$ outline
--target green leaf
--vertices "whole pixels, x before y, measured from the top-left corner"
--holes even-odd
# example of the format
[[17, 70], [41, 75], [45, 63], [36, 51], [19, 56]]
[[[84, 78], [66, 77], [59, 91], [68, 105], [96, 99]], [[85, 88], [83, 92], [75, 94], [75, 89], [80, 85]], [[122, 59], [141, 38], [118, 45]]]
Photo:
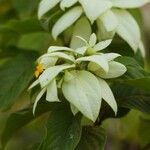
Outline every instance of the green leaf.
[[133, 80], [129, 80], [125, 83], [132, 85], [132, 86], [140, 88], [144, 90], [150, 91], [150, 76], [148, 77], [146, 77], [138, 79]]
[[[140, 118], [139, 129], [138, 128], [138, 133], [140, 140], [140, 141], [142, 144], [143, 145], [148, 148], [150, 143], [150, 129], [149, 131], [150, 123], [150, 117], [146, 117], [144, 116]], [[146, 145], [148, 146], [145, 146]]]
[[33, 33], [22, 35], [18, 42], [17, 47], [22, 48], [20, 49], [32, 50], [41, 52], [45, 52], [47, 50], [51, 43], [52, 39], [52, 38], [48, 33], [42, 32], [37, 32]]
[[102, 128], [94, 127], [84, 127], [83, 126], [81, 139], [75, 150], [84, 150], [82, 149], [89, 150], [104, 150], [106, 140], [106, 136], [105, 132]]
[[135, 88], [131, 86], [124, 84], [115, 84], [112, 86], [112, 90], [118, 103], [117, 104], [121, 107], [123, 107], [131, 109], [136, 109], [145, 113], [150, 113], [150, 92], [143, 91], [138, 88]]
[[29, 18], [31, 19], [19, 20], [10, 20], [6, 23], [0, 26], [0, 33], [16, 32], [20, 34], [29, 33], [40, 31], [43, 31], [42, 27], [41, 27], [39, 22], [38, 20], [34, 18]]
[[20, 54], [13, 59], [12, 59], [4, 64], [4, 65], [0, 67], [0, 86], [4, 88], [0, 88], [0, 100], [1, 98], [0, 104], [0, 108], [3, 110], [9, 108], [15, 101], [18, 97], [28, 85], [31, 80], [33, 76], [34, 67], [35, 55], [35, 54], [33, 55], [32, 53], [29, 53], [25, 54]]
[[48, 111], [49, 111], [55, 107], [55, 103], [46, 103], [44, 99], [44, 104], [42, 101], [37, 108], [36, 112], [36, 116], [33, 116], [32, 109], [32, 108], [25, 109], [14, 113], [10, 115], [7, 121], [4, 129], [2, 135], [2, 144], [3, 148], [5, 147], [7, 143], [11, 138], [12, 136], [16, 134], [18, 130], [19, 130], [26, 125], [44, 113]]
[[147, 76], [148, 76], [148, 74], [138, 63], [134, 58], [130, 57], [120, 57], [115, 60], [123, 64], [127, 67], [127, 71], [125, 75], [124, 74], [125, 79], [136, 79], [143, 78]]
[[74, 117], [70, 110], [65, 106], [59, 106], [61, 107], [57, 107], [51, 114], [47, 124], [47, 133], [46, 137], [43, 142], [40, 148], [40, 150], [56, 149], [57, 150], [74, 150], [80, 139], [81, 135], [81, 131], [82, 129], [80, 124], [81, 120], [81, 116], [79, 115], [78, 115]]
[[38, 4], [40, 0], [33, 0], [35, 1], [31, 0], [25, 0], [27, 1], [21, 0], [12, 0], [14, 8], [15, 8], [21, 18], [25, 18], [30, 17], [30, 15], [36, 14], [33, 12], [37, 12], [35, 11], [38, 6]]

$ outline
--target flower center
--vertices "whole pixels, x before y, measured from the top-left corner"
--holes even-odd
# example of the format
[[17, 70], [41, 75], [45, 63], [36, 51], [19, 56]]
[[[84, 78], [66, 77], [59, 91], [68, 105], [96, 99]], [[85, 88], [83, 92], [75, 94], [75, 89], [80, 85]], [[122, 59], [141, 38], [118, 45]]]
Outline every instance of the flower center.
[[39, 76], [43, 71], [43, 64], [38, 64], [36, 67], [35, 73], [34, 73], [36, 78], [40, 77]]

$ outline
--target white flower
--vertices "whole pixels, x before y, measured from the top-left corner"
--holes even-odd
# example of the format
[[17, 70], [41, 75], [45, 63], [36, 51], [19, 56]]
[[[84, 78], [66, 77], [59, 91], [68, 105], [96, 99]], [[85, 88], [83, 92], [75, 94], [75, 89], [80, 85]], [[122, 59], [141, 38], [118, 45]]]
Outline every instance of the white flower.
[[[91, 22], [92, 23], [96, 20], [97, 20], [97, 24], [101, 24], [99, 22], [101, 20], [105, 27], [107, 32], [113, 31], [115, 32], [127, 42], [132, 48], [135, 51], [135, 53], [142, 43], [141, 44], [141, 39], [140, 30], [138, 25], [135, 20], [130, 13], [123, 9], [128, 8], [135, 8], [140, 7], [144, 5], [149, 2], [150, 2], [150, 0], [125, 0], [127, 1], [121, 0], [91, 0], [93, 1], [87, 0], [42, 0], [40, 3], [38, 13], [38, 17], [40, 18], [49, 11], [57, 5], [60, 4], [60, 8], [64, 11], [66, 7], [67, 8], [74, 6], [73, 8], [72, 8], [61, 17], [60, 17], [54, 25], [52, 29], [52, 35], [56, 40], [57, 36], [65, 30], [79, 19], [83, 12], [84, 12], [87, 17]], [[74, 5], [76, 4], [81, 4], [78, 6]], [[142, 50], [143, 56], [144, 54]], [[120, 8], [122, 9], [117, 9]]]
[[111, 40], [103, 41], [96, 44], [97, 39], [95, 34], [91, 34], [89, 42], [81, 37], [77, 37], [85, 42], [85, 46], [74, 50], [70, 48], [66, 47], [52, 46], [48, 49], [48, 52], [39, 58], [38, 61], [39, 64], [36, 69], [36, 76], [38, 79], [31, 85], [29, 89], [34, 87], [40, 83], [41, 91], [38, 95], [36, 99], [34, 104], [33, 111], [34, 112], [37, 104], [40, 99], [46, 91], [46, 100], [50, 102], [58, 102], [60, 101], [57, 95], [57, 90], [59, 87], [62, 91], [66, 99], [70, 104], [73, 114], [75, 114], [79, 111], [85, 116], [95, 122], [99, 114], [101, 106], [102, 98], [107, 102], [110, 107], [114, 110], [115, 114], [117, 113], [117, 104], [114, 97], [112, 92], [108, 84], [104, 79], [114, 78], [118, 77], [122, 75], [126, 72], [126, 68], [127, 67], [113, 60], [121, 55], [114, 53], [110, 53], [104, 54], [99, 51], [104, 50], [111, 42]]

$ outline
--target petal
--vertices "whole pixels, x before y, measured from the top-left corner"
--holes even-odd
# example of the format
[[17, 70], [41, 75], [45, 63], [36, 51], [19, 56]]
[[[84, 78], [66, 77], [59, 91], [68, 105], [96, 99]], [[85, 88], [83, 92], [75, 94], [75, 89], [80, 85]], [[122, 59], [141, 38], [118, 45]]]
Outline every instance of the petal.
[[115, 34], [115, 30], [110, 32], [107, 31], [105, 26], [101, 19], [100, 20], [100, 16], [96, 21], [98, 30], [97, 37], [99, 41], [105, 41], [103, 40], [113, 39], [113, 38]]
[[149, 2], [150, 2], [150, 0], [124, 0], [126, 1], [122, 0], [111, 0], [111, 2], [112, 2], [114, 7], [125, 8], [135, 8], [140, 7], [144, 5]]
[[116, 78], [121, 76], [127, 71], [126, 67], [122, 64], [114, 61], [110, 61], [112, 62], [109, 62], [109, 71], [107, 73], [102, 70], [98, 69], [94, 73], [100, 77], [106, 79], [112, 78]]
[[129, 13], [125, 10], [119, 10], [115, 9], [117, 10], [113, 10], [114, 13], [118, 19], [119, 24], [116, 31], [118, 35], [124, 39], [132, 48], [135, 52], [138, 49], [140, 41], [141, 36], [140, 35], [140, 31], [139, 27], [137, 23], [131, 14]]
[[102, 15], [99, 17], [103, 23], [107, 31], [108, 32], [113, 31], [117, 28], [118, 24], [118, 21], [114, 13], [110, 10], [107, 11]]
[[66, 47], [58, 46], [50, 46], [48, 49], [48, 53], [50, 53], [58, 51], [63, 51], [74, 52], [74, 50], [70, 48]]
[[94, 50], [97, 51], [98, 51], [102, 50], [106, 48], [111, 44], [112, 40], [113, 39], [109, 39], [109, 40], [102, 41], [98, 43], [94, 46]]
[[79, 48], [77, 48], [76, 51], [78, 54], [84, 55], [87, 49], [87, 47], [85, 46]]
[[[74, 27], [73, 31], [73, 35], [71, 41], [70, 47], [74, 49], [80, 48], [81, 47], [85, 45], [85, 42], [86, 40], [86, 44], [87, 44], [87, 40], [88, 42], [90, 36], [92, 32], [91, 30], [91, 26], [88, 20], [86, 19], [88, 18], [83, 17], [85, 18], [80, 18], [82, 19], [78, 20]], [[76, 37], [79, 36], [83, 38], [85, 40], [85, 41], [82, 41], [82, 40]]]
[[60, 100], [58, 98], [57, 88], [56, 81], [54, 78], [47, 87], [46, 101], [47, 100], [49, 102], [59, 102]]
[[58, 58], [53, 57], [53, 58], [48, 56], [47, 54], [46, 54], [42, 56], [38, 59], [38, 63], [43, 65], [43, 69], [47, 69], [47, 68], [55, 65], [58, 59]]
[[52, 35], [54, 38], [55, 40], [57, 37], [57, 36], [69, 27], [81, 16], [82, 12], [82, 8], [80, 6], [76, 6], [78, 7], [75, 7], [70, 10], [61, 17], [54, 25], [52, 31]]
[[89, 42], [89, 44], [92, 48], [96, 43], [96, 39], [97, 41], [96, 34], [94, 32], [90, 37]]
[[102, 92], [102, 97], [108, 104], [113, 110], [115, 113], [116, 115], [117, 113], [117, 104], [113, 94], [109, 86], [105, 80], [98, 78], [100, 86], [101, 86]]
[[63, 93], [66, 99], [72, 104], [85, 116], [91, 120], [95, 122], [95, 121], [97, 118], [100, 110], [101, 104], [101, 91], [100, 86], [97, 79], [92, 73], [85, 71], [81, 71], [73, 70], [75, 71], [67, 72], [65, 75], [64, 84], [63, 82], [62, 89]]
[[83, 57], [77, 59], [76, 62], [87, 61], [97, 63], [95, 64], [99, 65], [99, 69], [100, 67], [106, 72], [108, 72], [109, 69], [108, 62], [105, 58], [99, 55], [95, 55], [91, 56]]
[[66, 8], [68, 8], [72, 6], [76, 3], [77, 3], [78, 0], [62, 0], [60, 4], [61, 9], [64, 10]]
[[47, 69], [42, 73], [42, 76], [41, 74], [39, 78], [40, 84], [42, 88], [48, 85], [59, 73], [66, 69], [74, 67], [74, 65], [57, 65], [59, 66], [54, 66]]
[[42, 97], [46, 91], [46, 88], [43, 88], [37, 96], [33, 106], [33, 114], [35, 114], [35, 111], [37, 104]]
[[75, 61], [74, 57], [71, 55], [66, 54], [61, 52], [53, 52], [55, 53], [51, 53], [45, 54], [45, 58], [46, 56], [49, 57], [54, 58], [52, 57], [56, 58], [54, 57], [61, 58], [72, 61], [73, 63]]
[[46, 13], [54, 7], [61, 1], [59, 0], [42, 0], [39, 5], [38, 13], [38, 17], [39, 19]]
[[91, 0], [93, 1], [89, 0], [79, 0], [79, 1], [81, 4], [84, 10], [86, 15], [92, 23], [103, 13], [107, 10], [112, 7], [112, 6], [111, 2], [109, 2], [105, 0]]
[[109, 61], [111, 61], [120, 56], [122, 55], [115, 53], [107, 53], [105, 54], [101, 54]]

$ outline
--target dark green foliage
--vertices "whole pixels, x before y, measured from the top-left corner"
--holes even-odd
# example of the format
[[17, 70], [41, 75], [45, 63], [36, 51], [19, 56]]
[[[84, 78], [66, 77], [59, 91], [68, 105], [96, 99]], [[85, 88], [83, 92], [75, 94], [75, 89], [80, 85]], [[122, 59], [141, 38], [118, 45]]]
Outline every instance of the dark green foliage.
[[18, 97], [26, 88], [33, 77], [34, 67], [35, 55], [28, 53], [26, 54], [20, 54], [10, 60], [4, 64], [0, 67], [0, 87], [0, 107], [2, 110], [7, 109], [13, 104]]
[[68, 109], [66, 105], [65, 106], [61, 106], [56, 108], [56, 109], [51, 112], [50, 117], [48, 120], [47, 125], [47, 129], [46, 136], [42, 143], [41, 147], [38, 149], [43, 150], [49, 149], [64, 150], [74, 150], [80, 139], [82, 128], [80, 123], [81, 121], [81, 115], [79, 114], [74, 117], [71, 112], [69, 108]]
[[75, 150], [84, 150], [82, 149], [91, 150], [104, 150], [105, 146], [106, 138], [105, 132], [103, 128], [96, 127], [92, 127], [88, 126], [90, 127], [83, 127], [82, 132], [82, 136], [80, 141]]

